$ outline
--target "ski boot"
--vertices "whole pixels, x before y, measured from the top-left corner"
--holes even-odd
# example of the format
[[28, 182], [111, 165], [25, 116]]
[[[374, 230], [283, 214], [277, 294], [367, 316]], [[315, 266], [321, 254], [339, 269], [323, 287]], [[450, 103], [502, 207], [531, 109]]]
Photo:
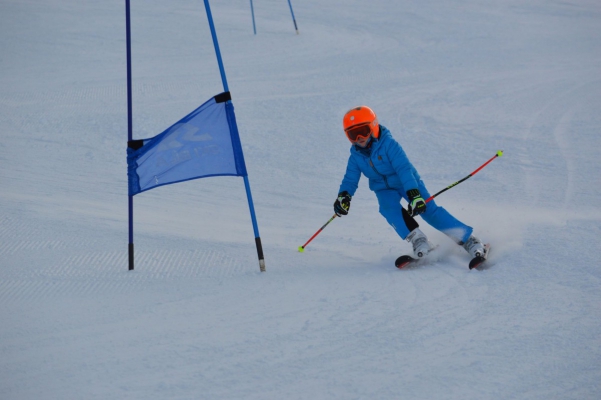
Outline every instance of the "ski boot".
[[488, 257], [490, 249], [490, 244], [483, 244], [479, 239], [472, 235], [468, 239], [465, 243], [462, 244], [463, 248], [469, 253], [472, 258], [469, 264], [469, 269], [483, 269], [482, 264], [485, 263]]
[[471, 235], [466, 242], [462, 243], [463, 248], [469, 253], [472, 258], [479, 257], [485, 257], [485, 248], [482, 242], [478, 238], [473, 235]]
[[434, 249], [434, 246], [428, 240], [424, 233], [418, 228], [416, 228], [409, 234], [405, 240], [411, 243], [413, 247], [413, 251], [416, 258], [420, 258], [426, 255]]

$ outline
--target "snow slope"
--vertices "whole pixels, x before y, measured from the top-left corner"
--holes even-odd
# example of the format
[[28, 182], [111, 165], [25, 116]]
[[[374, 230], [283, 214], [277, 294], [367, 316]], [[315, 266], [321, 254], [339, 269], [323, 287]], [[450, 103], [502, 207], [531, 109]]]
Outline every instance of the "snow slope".
[[[212, 8], [241, 135], [268, 271], [260, 274], [243, 182], [240, 178], [209, 178], [158, 188], [135, 197], [136, 270], [127, 272], [127, 190], [125, 153], [127, 134], [124, 1], [2, 0], [0, 7], [0, 399], [595, 399], [601, 398], [601, 272], [598, 259], [601, 231], [601, 5], [597, 0], [402, 1], [314, 0], [292, 1], [301, 35], [295, 35], [286, 0], [254, 1], [258, 35], [253, 35], [248, 1], [213, 2]], [[421, 226], [441, 248], [441, 261], [424, 268], [400, 271], [392, 267], [395, 257], [410, 250], [378, 214], [376, 200], [363, 179], [348, 216], [334, 221], [301, 254], [296, 251], [332, 214], [332, 205], [345, 167], [349, 144], [340, 128], [343, 113], [357, 104], [369, 104], [404, 147], [431, 191], [438, 191], [468, 174], [502, 148], [506, 154], [468, 181], [445, 193], [438, 201], [494, 245], [491, 270], [468, 271], [466, 254], [440, 233]], [[132, 1], [134, 138], [152, 137], [223, 89], [202, 1]]]

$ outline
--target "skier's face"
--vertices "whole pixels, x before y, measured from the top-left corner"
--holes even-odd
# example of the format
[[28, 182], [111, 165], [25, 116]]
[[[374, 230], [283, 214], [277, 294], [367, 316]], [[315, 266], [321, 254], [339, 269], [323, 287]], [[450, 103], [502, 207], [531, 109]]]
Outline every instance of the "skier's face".
[[358, 137], [355, 143], [356, 144], [361, 147], [364, 148], [366, 147], [371, 137], [372, 136], [368, 136], [366, 137]]
[[369, 141], [369, 139], [372, 133], [371, 127], [368, 123], [364, 123], [350, 128], [344, 130], [348, 138], [352, 143], [359, 144], [360, 141], [360, 147], [365, 147]]

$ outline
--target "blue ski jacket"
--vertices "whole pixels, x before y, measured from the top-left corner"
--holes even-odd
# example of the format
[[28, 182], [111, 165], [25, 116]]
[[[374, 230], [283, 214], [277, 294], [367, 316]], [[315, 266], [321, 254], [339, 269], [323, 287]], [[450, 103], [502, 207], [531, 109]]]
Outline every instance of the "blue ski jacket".
[[380, 132], [379, 139], [372, 139], [372, 146], [368, 149], [361, 149], [354, 145], [351, 147], [346, 172], [338, 192], [347, 191], [352, 197], [357, 189], [361, 174], [365, 175], [369, 181], [369, 188], [375, 192], [381, 190], [396, 190], [404, 196], [408, 190], [421, 188], [421, 179], [417, 171], [407, 157], [404, 151], [397, 141], [393, 138], [389, 130], [380, 124]]

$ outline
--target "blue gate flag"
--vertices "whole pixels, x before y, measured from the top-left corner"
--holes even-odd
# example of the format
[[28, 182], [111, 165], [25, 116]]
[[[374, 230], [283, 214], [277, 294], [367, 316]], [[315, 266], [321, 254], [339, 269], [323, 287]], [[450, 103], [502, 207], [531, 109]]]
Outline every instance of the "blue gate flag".
[[134, 195], [156, 187], [189, 180], [213, 176], [247, 176], [247, 173], [230, 93], [224, 92], [212, 98], [172, 126], [153, 138], [129, 141], [127, 152], [129, 195]]

